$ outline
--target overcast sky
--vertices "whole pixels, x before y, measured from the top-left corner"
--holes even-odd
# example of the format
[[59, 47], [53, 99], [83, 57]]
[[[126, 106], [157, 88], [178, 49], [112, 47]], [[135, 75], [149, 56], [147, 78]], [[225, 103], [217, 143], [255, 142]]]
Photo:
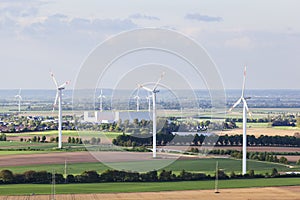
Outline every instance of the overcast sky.
[[59, 81], [70, 79], [74, 82], [81, 65], [89, 54], [95, 47], [106, 39], [123, 31], [146, 27], [153, 27], [173, 29], [192, 38], [202, 45], [216, 64], [224, 81], [225, 89], [236, 89], [241, 88], [243, 67], [246, 63], [248, 67], [247, 89], [300, 89], [299, 79], [300, 69], [300, 23], [299, 0], [247, 0], [243, 1], [237, 0], [168, 0], [111, 0], [107, 1], [95, 0], [59, 0], [55, 1], [39, 0], [0, 0], [0, 64], [1, 72], [0, 89], [12, 89], [16, 88], [31, 89], [50, 89], [54, 86], [49, 76], [49, 70], [54, 71]]

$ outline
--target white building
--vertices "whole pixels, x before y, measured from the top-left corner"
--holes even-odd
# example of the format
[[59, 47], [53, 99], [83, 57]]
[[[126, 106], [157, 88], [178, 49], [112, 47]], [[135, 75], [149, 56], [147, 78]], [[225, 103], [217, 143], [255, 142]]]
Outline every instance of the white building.
[[152, 112], [150, 113], [147, 111], [138, 111], [140, 112], [134, 111], [102, 111], [104, 112], [96, 111], [85, 111], [84, 114], [84, 121], [88, 122], [99, 123], [111, 123], [116, 122], [120, 120], [123, 122], [128, 119], [131, 123], [134, 119], [138, 119], [139, 121], [143, 119], [146, 120], [152, 120]]

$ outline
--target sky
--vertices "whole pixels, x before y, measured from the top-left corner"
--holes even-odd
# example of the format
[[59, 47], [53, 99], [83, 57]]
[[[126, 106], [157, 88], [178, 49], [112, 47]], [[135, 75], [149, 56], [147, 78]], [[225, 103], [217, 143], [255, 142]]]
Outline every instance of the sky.
[[0, 89], [53, 89], [54, 85], [49, 76], [49, 71], [53, 71], [59, 83], [71, 79], [71, 89], [85, 60], [96, 47], [107, 39], [122, 32], [140, 28], [154, 27], [174, 30], [191, 38], [203, 47], [216, 65], [222, 78], [226, 89], [240, 89], [242, 84], [242, 77], [244, 65], [248, 66], [246, 87], [250, 89], [300, 89], [298, 78], [300, 73], [300, 23], [299, 0], [246, 0], [242, 1], [238, 0], [168, 0], [111, 0], [107, 1], [97, 0], [51, 0], [0, 0], [0, 66], [1, 72]]

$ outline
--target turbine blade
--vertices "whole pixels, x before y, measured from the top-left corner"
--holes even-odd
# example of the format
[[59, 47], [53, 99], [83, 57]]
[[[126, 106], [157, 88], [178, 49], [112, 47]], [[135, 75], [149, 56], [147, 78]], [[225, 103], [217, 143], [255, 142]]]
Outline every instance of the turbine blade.
[[245, 65], [244, 72], [243, 84], [242, 89], [242, 97], [244, 97], [245, 84], [246, 80], [246, 71], [247, 69]]
[[151, 92], [152, 94], [153, 90], [149, 88], [142, 85], [138, 84], [138, 87], [141, 88], [145, 89], [147, 91]]
[[18, 95], [20, 96], [21, 94], [21, 89], [20, 87]]
[[58, 84], [53, 73], [51, 72], [50, 71], [50, 76], [51, 76], [54, 83], [56, 87], [57, 88], [58, 88]]
[[243, 99], [243, 103], [244, 103], [248, 114], [249, 114], [250, 117], [252, 117], [252, 113], [250, 112], [249, 108], [245, 99]]
[[57, 105], [58, 98], [59, 96], [58, 91], [57, 91], [55, 99], [53, 106], [54, 104], [54, 106]]
[[70, 83], [70, 81], [66, 81], [66, 82], [59, 86], [58, 88], [63, 88]]
[[242, 99], [241, 97], [229, 110], [230, 113], [235, 107], [241, 103]]
[[165, 73], [166, 72], [162, 72], [161, 76], [160, 77], [156, 83], [153, 89], [153, 91], [156, 90], [156, 89], [158, 86], [163, 77], [164, 77]]

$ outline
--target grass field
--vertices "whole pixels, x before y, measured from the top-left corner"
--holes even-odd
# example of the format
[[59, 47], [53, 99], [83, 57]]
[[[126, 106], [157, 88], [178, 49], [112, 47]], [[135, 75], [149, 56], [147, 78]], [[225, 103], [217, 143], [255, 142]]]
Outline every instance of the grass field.
[[[98, 137], [104, 137], [104, 136], [110, 139], [114, 138], [123, 133], [119, 132], [109, 132], [91, 131], [75, 131], [65, 130], [61, 132], [64, 137], [77, 137], [81, 136]], [[33, 132], [15, 133], [6, 133], [7, 137], [11, 137], [12, 138], [16, 137], [17, 138], [26, 137], [41, 136], [45, 135], [47, 137], [55, 137], [58, 135], [58, 131], [56, 130], [53, 130], [49, 131], [43, 131]]]
[[[149, 192], [170, 191], [210, 189], [214, 189], [214, 181], [187, 181], [183, 182], [171, 182], [139, 183], [109, 183], [87, 184], [62, 184], [56, 185], [56, 194], [79, 194], [100, 193], [139, 192]], [[219, 188], [241, 188], [258, 187], [281, 186], [291, 186], [300, 185], [300, 178], [289, 178], [279, 179], [274, 178], [272, 179], [250, 179], [228, 180], [219, 180]], [[10, 185], [0, 185], [0, 195], [28, 195], [33, 193], [36, 194], [50, 194], [51, 190], [51, 184], [12, 184]]]
[[[224, 170], [225, 172], [229, 174], [233, 171], [238, 174], [241, 170], [241, 160], [228, 159], [224, 159], [206, 158], [208, 159], [186, 160], [178, 160], [174, 162], [170, 165], [163, 169], [171, 170], [175, 173], [178, 173], [184, 169], [184, 170], [192, 172], [200, 172], [210, 174], [214, 174], [215, 165], [218, 160], [220, 169]], [[109, 167], [102, 163], [71, 163], [67, 164], [67, 170], [68, 174], [79, 174], [85, 171], [91, 170], [95, 170], [100, 173], [107, 169], [111, 168], [122, 169], [134, 169], [138, 170], [140, 168], [141, 170], [147, 168], [144, 166], [151, 166], [149, 165], [157, 166], [157, 161], [162, 165], [164, 161], [166, 164], [170, 161], [162, 160], [154, 160], [152, 161], [143, 161], [125, 162], [109, 163]], [[288, 171], [300, 171], [300, 167], [291, 169], [284, 165], [275, 163], [263, 162], [248, 160], [248, 169], [253, 169], [257, 173], [270, 173], [273, 168], [275, 168], [279, 171], [283, 172]], [[22, 173], [26, 171], [31, 170], [40, 171], [45, 170], [50, 172], [54, 170], [58, 173], [64, 173], [64, 164], [53, 164], [51, 165], [38, 165], [16, 166], [9, 166], [1, 167], [0, 170], [4, 169], [8, 169], [16, 173]]]

